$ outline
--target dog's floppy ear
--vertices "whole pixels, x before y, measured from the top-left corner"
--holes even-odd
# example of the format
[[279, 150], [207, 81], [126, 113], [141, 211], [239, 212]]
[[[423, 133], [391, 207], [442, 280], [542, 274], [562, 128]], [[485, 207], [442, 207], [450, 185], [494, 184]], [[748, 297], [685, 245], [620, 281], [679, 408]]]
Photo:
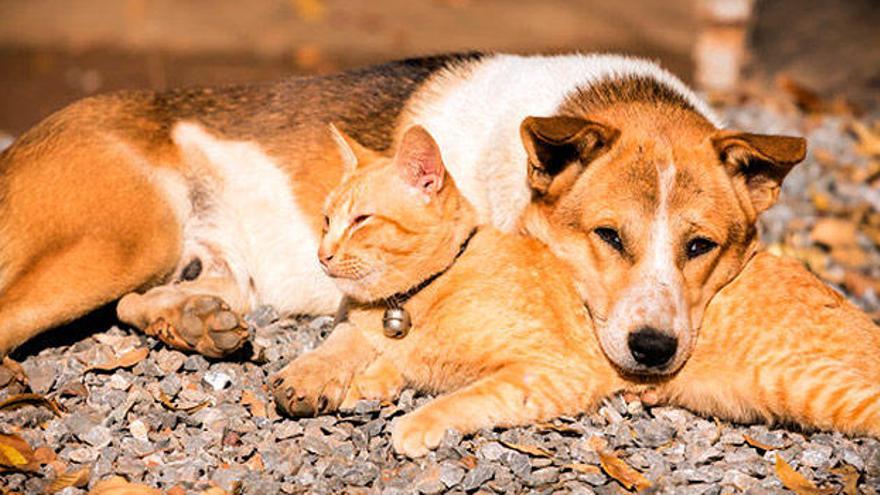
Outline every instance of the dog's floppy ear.
[[530, 187], [539, 194], [546, 194], [554, 178], [575, 161], [586, 164], [611, 145], [619, 135], [619, 131], [603, 124], [580, 118], [564, 116], [552, 117], [527, 117], [522, 123], [520, 129], [521, 137], [528, 156], [529, 178]]
[[720, 159], [728, 168], [730, 174], [745, 181], [755, 212], [760, 213], [774, 205], [778, 197], [783, 180], [793, 167], [805, 158], [806, 148], [806, 140], [798, 137], [744, 133], [732, 131], [721, 131], [712, 138], [712, 143]]

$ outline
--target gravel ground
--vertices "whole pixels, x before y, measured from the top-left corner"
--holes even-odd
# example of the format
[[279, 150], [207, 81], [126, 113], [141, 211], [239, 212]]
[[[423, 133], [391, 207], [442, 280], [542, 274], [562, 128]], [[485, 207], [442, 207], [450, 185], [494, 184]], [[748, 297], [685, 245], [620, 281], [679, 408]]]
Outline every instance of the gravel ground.
[[[255, 330], [256, 359], [214, 361], [169, 350], [153, 339], [128, 329], [114, 328], [82, 338], [71, 345], [42, 347], [18, 358], [29, 380], [30, 391], [56, 399], [66, 411], [58, 415], [43, 407], [31, 406], [0, 412], [0, 431], [20, 435], [41, 454], [43, 466], [35, 473], [0, 473], [0, 492], [43, 493], [58, 474], [90, 466], [89, 484], [60, 491], [68, 495], [83, 493], [100, 480], [116, 474], [175, 494], [201, 491], [213, 487], [244, 494], [372, 492], [390, 493], [511, 492], [607, 494], [624, 492], [621, 483], [602, 470], [590, 437], [601, 437], [623, 462], [643, 473], [658, 493], [714, 494], [721, 493], [786, 493], [774, 467], [777, 455], [809, 480], [833, 493], [844, 489], [845, 477], [840, 469], [851, 465], [859, 475], [859, 493], [875, 493], [880, 487], [880, 442], [873, 439], [727, 423], [699, 417], [679, 408], [645, 406], [636, 399], [614, 397], [595, 414], [524, 428], [484, 431], [466, 439], [450, 433], [439, 450], [416, 462], [396, 456], [390, 445], [390, 426], [396, 418], [429, 399], [406, 391], [396, 404], [361, 402], [356, 413], [295, 420], [279, 417], [264, 386], [268, 377], [300, 353], [313, 349], [330, 330], [330, 318], [282, 318], [266, 307], [248, 316]], [[850, 118], [831, 115], [805, 116], [784, 106], [740, 104], [725, 111], [729, 121], [741, 128], [802, 133], [810, 137], [811, 155], [788, 180], [782, 202], [765, 217], [763, 229], [768, 246], [799, 257], [873, 315], [880, 314], [876, 282], [880, 277], [880, 250], [864, 229], [880, 211], [880, 188], [876, 178], [859, 179], [874, 162], [856, 151], [858, 140], [850, 130]], [[85, 363], [110, 363], [129, 350], [147, 346], [149, 355], [130, 366], [109, 371], [87, 370]], [[815, 233], [818, 225], [830, 218], [844, 230], [854, 222], [856, 253], [836, 235], [829, 240]], [[24, 386], [0, 372], [0, 399], [26, 390]]]

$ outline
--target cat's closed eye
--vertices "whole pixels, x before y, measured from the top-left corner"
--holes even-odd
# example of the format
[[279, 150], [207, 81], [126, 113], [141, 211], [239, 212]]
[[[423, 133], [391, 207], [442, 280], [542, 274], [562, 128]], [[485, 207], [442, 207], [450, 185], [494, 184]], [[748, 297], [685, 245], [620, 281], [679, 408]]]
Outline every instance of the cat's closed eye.
[[351, 224], [353, 227], [358, 226], [363, 223], [371, 217], [373, 215], [364, 214], [360, 214], [362, 215], [358, 215], [352, 220]]

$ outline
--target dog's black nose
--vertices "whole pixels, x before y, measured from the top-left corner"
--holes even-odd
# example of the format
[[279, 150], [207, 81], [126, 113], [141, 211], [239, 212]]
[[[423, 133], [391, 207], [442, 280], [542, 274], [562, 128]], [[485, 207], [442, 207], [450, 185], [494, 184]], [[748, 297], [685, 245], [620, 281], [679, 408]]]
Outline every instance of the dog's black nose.
[[643, 327], [628, 335], [628, 345], [632, 356], [640, 364], [651, 367], [657, 367], [667, 364], [675, 354], [677, 349], [677, 340], [676, 338], [654, 328], [648, 327]]

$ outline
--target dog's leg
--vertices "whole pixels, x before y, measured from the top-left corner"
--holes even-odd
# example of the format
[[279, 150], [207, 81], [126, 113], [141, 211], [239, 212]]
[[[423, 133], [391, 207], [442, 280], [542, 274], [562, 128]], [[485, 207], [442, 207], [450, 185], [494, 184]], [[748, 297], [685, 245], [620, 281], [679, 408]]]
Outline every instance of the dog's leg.
[[129, 155], [114, 152], [95, 146], [90, 150], [66, 155], [60, 142], [33, 151], [24, 144], [0, 156], [0, 356], [4, 356], [20, 345], [43, 331], [71, 321], [132, 291], [160, 283], [171, 274], [178, 262], [182, 245], [180, 224], [173, 209], [157, 187], [135, 169], [128, 166]]
[[117, 307], [117, 313], [121, 321], [128, 323], [158, 338], [172, 347], [183, 350], [193, 350], [210, 357], [221, 357], [238, 350], [248, 339], [248, 329], [240, 316], [250, 309], [247, 299], [231, 276], [207, 275], [194, 280], [156, 287], [143, 294], [131, 293], [122, 298]]
[[519, 425], [551, 419], [560, 415], [584, 412], [594, 407], [600, 398], [611, 392], [605, 389], [601, 376], [589, 376], [574, 370], [567, 371], [545, 367], [532, 363], [522, 363], [508, 366], [463, 388], [434, 400], [399, 419], [392, 432], [393, 445], [397, 452], [412, 457], [422, 456], [439, 445], [446, 430], [453, 429], [464, 435], [482, 428]]
[[339, 407], [345, 397], [354, 376], [368, 367], [376, 358], [376, 351], [356, 326], [350, 323], [340, 323], [318, 348], [297, 358], [270, 380], [273, 386], [276, 403], [281, 410], [293, 416], [310, 416], [335, 410]]
[[379, 356], [361, 373], [354, 377], [340, 406], [341, 410], [352, 410], [359, 400], [372, 400], [389, 401], [397, 398], [405, 385], [405, 381], [400, 371], [392, 362], [383, 356]]

